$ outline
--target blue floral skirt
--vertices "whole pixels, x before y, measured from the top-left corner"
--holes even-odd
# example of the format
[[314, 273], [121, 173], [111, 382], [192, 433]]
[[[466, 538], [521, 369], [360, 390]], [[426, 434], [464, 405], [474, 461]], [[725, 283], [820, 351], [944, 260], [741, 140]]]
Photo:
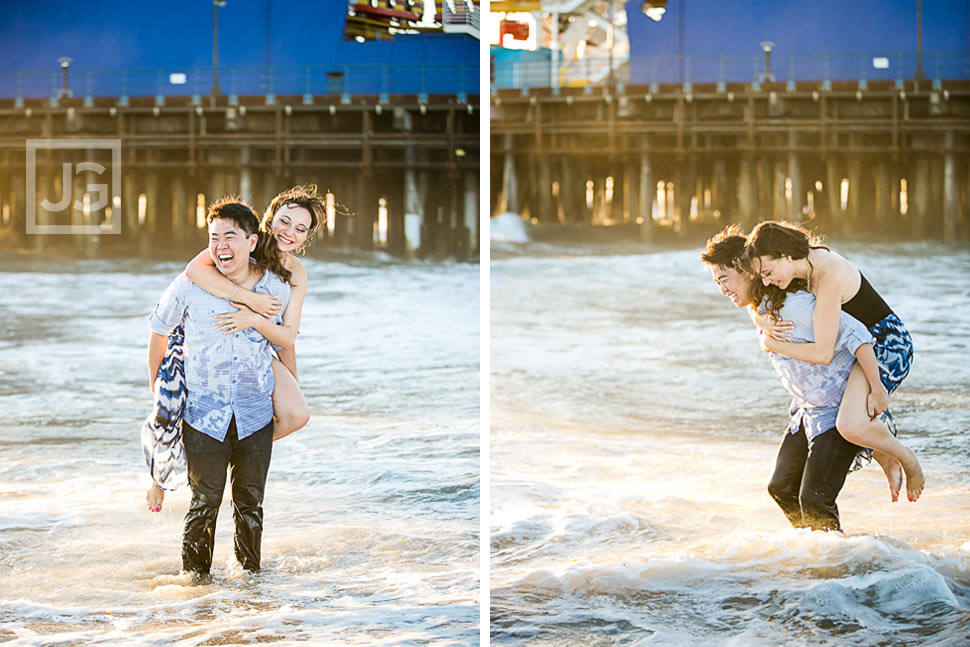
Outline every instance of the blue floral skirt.
[[[914, 349], [911, 335], [896, 314], [892, 313], [868, 329], [875, 339], [873, 347], [879, 368], [881, 381], [888, 394], [892, 394], [909, 374], [914, 354]], [[849, 472], [857, 470], [872, 462], [872, 450], [864, 447], [857, 455]], [[895, 437], [897, 432], [893, 417], [888, 410], [879, 417], [887, 425]]]
[[914, 354], [912, 337], [895, 312], [876, 323], [869, 329], [875, 340], [873, 348], [879, 367], [881, 380], [888, 393], [892, 394], [909, 374]]

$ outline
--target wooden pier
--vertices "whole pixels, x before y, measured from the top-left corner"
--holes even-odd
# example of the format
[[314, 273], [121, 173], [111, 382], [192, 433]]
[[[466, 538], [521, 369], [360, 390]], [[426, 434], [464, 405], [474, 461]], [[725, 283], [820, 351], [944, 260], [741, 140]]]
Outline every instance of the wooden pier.
[[[70, 247], [92, 255], [96, 251], [147, 254], [198, 248], [205, 238], [198, 219], [200, 207], [228, 194], [240, 195], [261, 212], [278, 191], [310, 181], [345, 205], [350, 213], [337, 209], [330, 227], [319, 232], [316, 248], [384, 249], [390, 254], [477, 260], [479, 244], [479, 104], [477, 95], [329, 95], [317, 96], [255, 96], [204, 98], [201, 102], [185, 97], [151, 97], [0, 101], [0, 248], [44, 251]], [[78, 162], [78, 151], [52, 149], [36, 151], [35, 195], [27, 196], [26, 140], [74, 140], [79, 139], [119, 140], [121, 149], [121, 188], [103, 208], [90, 209], [93, 198], [84, 192], [95, 176], [92, 172], [73, 175], [75, 205], [58, 214], [37, 208], [36, 224], [100, 225], [105, 233], [67, 235], [27, 234], [27, 200], [55, 202], [64, 193], [63, 166]], [[90, 149], [81, 157], [104, 166], [111, 164], [109, 153]], [[120, 219], [120, 236], [106, 233]]]
[[498, 90], [491, 96], [491, 212], [516, 212], [537, 222], [602, 224], [639, 223], [640, 236], [647, 240], [662, 231], [679, 235], [739, 222], [747, 229], [763, 219], [809, 220], [823, 232], [857, 236], [938, 238], [951, 243], [970, 241], [970, 81], [947, 82], [791, 83], [679, 85]]

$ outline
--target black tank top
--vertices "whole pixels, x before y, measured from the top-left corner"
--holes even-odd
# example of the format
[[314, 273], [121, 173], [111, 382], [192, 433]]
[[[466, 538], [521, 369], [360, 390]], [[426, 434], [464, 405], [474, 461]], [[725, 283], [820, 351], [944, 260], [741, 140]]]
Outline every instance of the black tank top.
[[842, 304], [842, 310], [855, 318], [868, 328], [877, 323], [892, 313], [890, 308], [874, 289], [860, 272], [861, 282], [858, 292], [848, 301]]

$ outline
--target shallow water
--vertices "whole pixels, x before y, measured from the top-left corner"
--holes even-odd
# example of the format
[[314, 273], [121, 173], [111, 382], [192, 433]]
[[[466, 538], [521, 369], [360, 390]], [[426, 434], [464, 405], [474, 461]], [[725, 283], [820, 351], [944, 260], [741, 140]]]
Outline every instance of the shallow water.
[[883, 475], [875, 464], [849, 476], [838, 502], [846, 535], [792, 529], [765, 490], [785, 426], [789, 398], [759, 347], [750, 319], [720, 294], [699, 259], [700, 248], [664, 250], [621, 244], [493, 244], [491, 268], [491, 628], [493, 645], [739, 645], [970, 645], [970, 286], [970, 253], [931, 245], [833, 245], [855, 262], [912, 331], [917, 353], [912, 372], [892, 400], [901, 439], [919, 454], [928, 485], [920, 501], [891, 504]]
[[452, 263], [400, 264], [374, 258], [343, 262], [306, 261], [310, 282], [297, 349], [301, 383], [313, 414], [308, 427], [275, 444], [266, 495], [262, 572], [254, 576], [241, 571], [232, 554], [232, 523], [228, 492], [218, 521], [212, 584], [193, 587], [180, 572], [181, 527], [190, 494], [184, 489], [169, 494], [161, 514], [148, 513], [144, 501], [149, 479], [139, 444], [139, 427], [152, 406], [146, 367], [147, 315], [181, 264], [117, 260], [47, 264], [33, 257], [0, 260], [0, 414], [5, 423], [0, 435], [0, 643], [21, 645], [128, 644], [207, 645], [261, 642], [324, 645], [478, 645], [479, 491], [479, 267]]

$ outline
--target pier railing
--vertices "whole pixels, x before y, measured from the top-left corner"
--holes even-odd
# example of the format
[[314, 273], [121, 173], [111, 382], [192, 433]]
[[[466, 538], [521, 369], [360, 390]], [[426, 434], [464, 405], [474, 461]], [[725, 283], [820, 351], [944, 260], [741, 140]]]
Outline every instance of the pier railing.
[[[396, 94], [441, 94], [458, 95], [460, 99], [479, 92], [479, 68], [477, 64], [421, 64], [374, 64], [287, 66], [247, 66], [219, 67], [218, 72], [219, 89], [231, 102], [244, 95], [265, 95], [269, 103], [277, 95], [302, 95], [307, 103], [316, 95], [336, 95], [344, 99], [359, 94], [388, 96]], [[63, 97], [84, 98], [88, 103], [99, 97], [117, 97], [121, 105], [127, 104], [128, 97], [155, 97], [158, 104], [164, 104], [166, 97], [191, 97], [197, 102], [210, 95], [214, 77], [213, 67], [79, 69], [72, 67], [67, 71], [67, 84], [62, 69], [0, 71], [0, 99], [14, 99], [19, 105], [26, 99], [49, 99], [54, 106]]]
[[757, 90], [765, 82], [786, 83], [791, 90], [799, 82], [817, 82], [822, 90], [829, 89], [832, 82], [855, 81], [863, 90], [870, 81], [895, 81], [900, 87], [906, 81], [921, 77], [938, 87], [944, 80], [970, 80], [970, 51], [931, 51], [922, 53], [895, 52], [819, 53], [800, 54], [772, 52], [768, 61], [763, 53], [750, 55], [636, 56], [623, 60], [593, 57], [555, 64], [551, 61], [510, 61], [492, 62], [492, 89], [515, 89], [579, 87], [642, 85], [655, 89], [661, 85], [682, 85], [685, 91], [690, 91], [693, 84], [716, 84], [719, 89], [725, 89], [728, 84], [748, 84]]
[[443, 16], [442, 21], [444, 32], [449, 33], [464, 33], [480, 39], [480, 16], [481, 12], [480, 5], [468, 0], [447, 0], [442, 4]]

